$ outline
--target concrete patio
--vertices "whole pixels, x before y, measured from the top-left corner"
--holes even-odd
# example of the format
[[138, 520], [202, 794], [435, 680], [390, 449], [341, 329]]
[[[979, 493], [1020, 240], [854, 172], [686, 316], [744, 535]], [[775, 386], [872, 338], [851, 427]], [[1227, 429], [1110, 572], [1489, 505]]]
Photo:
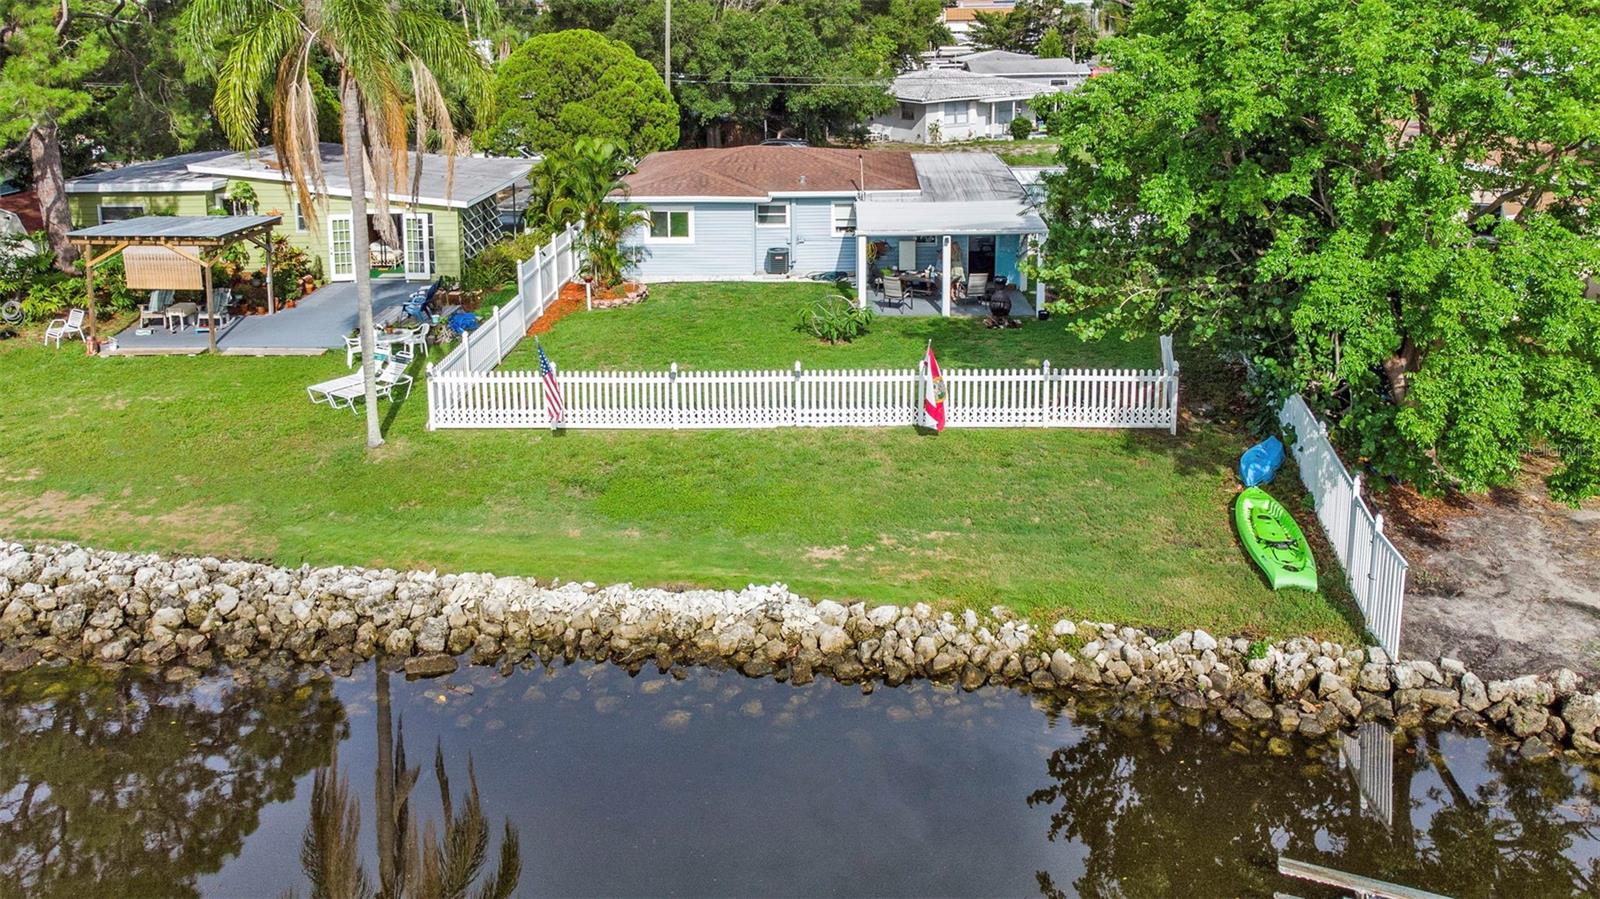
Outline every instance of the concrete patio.
[[[344, 346], [344, 338], [358, 327], [354, 282], [339, 282], [320, 288], [298, 302], [295, 307], [269, 315], [238, 316], [217, 333], [218, 351], [226, 355], [318, 355]], [[115, 355], [192, 355], [207, 352], [208, 334], [190, 327], [174, 334], [156, 325], [145, 335], [136, 334], [137, 326], [132, 326], [115, 335]], [[412, 292], [427, 283], [384, 278], [373, 281], [375, 317], [400, 306]]]
[[[922, 296], [908, 297], [909, 305], [886, 304], [884, 294], [879, 289], [869, 289], [867, 293], [868, 306], [880, 315], [906, 317], [941, 316], [940, 298]], [[1012, 304], [1011, 317], [1019, 319], [1036, 317], [1037, 311], [1032, 298], [1018, 288], [1007, 288], [1011, 295]], [[951, 316], [986, 318], [990, 313], [987, 303], [976, 301], [951, 301]]]

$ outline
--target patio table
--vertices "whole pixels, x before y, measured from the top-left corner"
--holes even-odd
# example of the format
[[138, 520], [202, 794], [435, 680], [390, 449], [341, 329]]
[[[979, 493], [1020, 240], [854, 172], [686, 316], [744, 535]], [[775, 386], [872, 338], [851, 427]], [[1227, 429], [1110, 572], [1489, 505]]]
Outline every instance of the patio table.
[[[174, 303], [166, 309], [164, 315], [167, 328], [169, 332], [180, 330], [184, 327], [187, 320], [192, 317], [198, 322], [198, 318], [200, 310], [198, 305], [192, 302]], [[173, 326], [173, 319], [177, 319], [177, 327]]]

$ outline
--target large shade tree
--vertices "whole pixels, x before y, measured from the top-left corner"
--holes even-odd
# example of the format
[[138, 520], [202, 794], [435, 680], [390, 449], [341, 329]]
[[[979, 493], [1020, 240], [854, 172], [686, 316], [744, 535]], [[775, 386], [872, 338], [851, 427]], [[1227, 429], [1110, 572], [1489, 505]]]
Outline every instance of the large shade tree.
[[0, 0], [0, 135], [0, 143], [26, 142], [41, 213], [56, 255], [57, 266], [71, 271], [78, 255], [66, 236], [72, 225], [66, 202], [62, 156], [62, 130], [91, 111], [95, 101], [84, 83], [110, 59], [111, 47], [108, 32], [133, 13], [126, 4], [97, 0], [67, 3], [50, 0]]
[[1485, 488], [1512, 480], [1528, 450], [1545, 446], [1562, 460], [1547, 484], [1569, 502], [1600, 491], [1600, 304], [1586, 296], [1586, 277], [1600, 270], [1600, 178], [1600, 4], [1593, 0], [1515, 0], [1473, 8], [1441, 0], [1140, 0], [1128, 35], [1104, 41], [1099, 49], [1114, 71], [1072, 93], [1036, 103], [1061, 145], [1062, 174], [1051, 181], [1046, 277], [1085, 332], [1186, 329], [1202, 342], [1250, 358], [1268, 395], [1304, 392], [1357, 461], [1427, 487]]
[[220, 55], [215, 104], [218, 119], [231, 144], [252, 149], [261, 141], [261, 106], [270, 105], [270, 140], [305, 209], [316, 207], [328, 194], [318, 146], [319, 110], [315, 88], [319, 66], [335, 69], [346, 174], [350, 187], [354, 271], [363, 366], [368, 447], [383, 444], [375, 388], [373, 311], [369, 256], [368, 197], [370, 192], [379, 230], [390, 231], [389, 194], [415, 185], [422, 161], [406, 147], [409, 131], [418, 150], [437, 144], [447, 157], [456, 153], [456, 135], [444, 84], [480, 84], [487, 71], [482, 57], [473, 49], [464, 26], [423, 0], [193, 0], [185, 16], [184, 31], [198, 46], [215, 47]]
[[497, 69], [492, 86], [497, 116], [488, 133], [488, 145], [501, 152], [549, 153], [585, 137], [615, 142], [637, 157], [675, 146], [678, 138], [678, 110], [661, 76], [649, 63], [640, 59], [628, 45], [584, 28], [540, 34], [523, 43]]

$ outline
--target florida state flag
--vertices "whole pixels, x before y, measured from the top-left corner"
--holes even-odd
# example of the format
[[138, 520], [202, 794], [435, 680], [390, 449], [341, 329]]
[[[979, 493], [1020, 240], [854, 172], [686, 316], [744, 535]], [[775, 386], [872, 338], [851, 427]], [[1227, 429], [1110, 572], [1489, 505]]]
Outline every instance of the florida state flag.
[[944, 429], [946, 421], [946, 390], [941, 371], [932, 348], [930, 339], [926, 352], [924, 367], [923, 401], [919, 424], [940, 433]]

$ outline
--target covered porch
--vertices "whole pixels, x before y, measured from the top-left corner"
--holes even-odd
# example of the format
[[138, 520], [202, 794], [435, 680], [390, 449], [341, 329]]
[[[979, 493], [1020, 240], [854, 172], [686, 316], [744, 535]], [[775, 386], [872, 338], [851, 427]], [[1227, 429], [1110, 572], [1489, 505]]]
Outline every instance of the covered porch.
[[948, 201], [868, 199], [857, 203], [856, 246], [856, 304], [864, 309], [870, 302], [884, 315], [989, 315], [988, 299], [998, 293], [1011, 302], [1013, 316], [1031, 316], [1044, 305], [1044, 284], [1029, 281], [1023, 261], [1030, 255], [1037, 259], [1047, 229], [1041, 217], [1023, 202], [1015, 200]]

